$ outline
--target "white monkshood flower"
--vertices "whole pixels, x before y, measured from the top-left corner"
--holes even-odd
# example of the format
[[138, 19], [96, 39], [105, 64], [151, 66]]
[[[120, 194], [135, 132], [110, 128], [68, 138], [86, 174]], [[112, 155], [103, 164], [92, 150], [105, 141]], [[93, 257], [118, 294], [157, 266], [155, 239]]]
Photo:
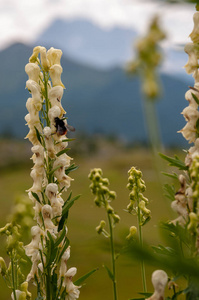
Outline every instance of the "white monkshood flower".
[[199, 64], [198, 65], [199, 53], [199, 46], [192, 43], [187, 43], [185, 46], [184, 50], [188, 55], [189, 56], [187, 64], [183, 67], [185, 68], [187, 73], [190, 74], [198, 70]]
[[45, 193], [46, 193], [46, 195], [50, 201], [50, 202], [54, 200], [53, 199], [57, 197], [58, 189], [58, 188], [57, 184], [53, 183], [51, 183], [47, 185]]
[[29, 131], [29, 132], [25, 138], [25, 139], [29, 139], [30, 141], [33, 145], [37, 145], [41, 143], [39, 142], [37, 137], [35, 128], [37, 128], [38, 131], [41, 131], [42, 129], [41, 124], [39, 123], [35, 123], [33, 126], [30, 121], [30, 124], [28, 124], [30, 130]]
[[60, 64], [61, 57], [62, 55], [62, 51], [60, 49], [56, 49], [52, 47], [47, 51], [47, 58], [50, 64], [50, 66], [57, 64], [61, 65]]
[[61, 216], [62, 210], [62, 208], [63, 202], [60, 202], [58, 197], [57, 196], [58, 188], [57, 184], [53, 183], [49, 183], [46, 188], [46, 192], [45, 192], [47, 196], [50, 201], [50, 202], [52, 209], [53, 213], [53, 217]]
[[79, 290], [80, 287], [79, 286], [75, 286], [70, 278], [66, 277], [65, 276], [65, 280], [64, 284], [66, 285], [66, 289], [67, 293], [65, 300], [74, 300], [79, 298], [80, 291]]
[[61, 66], [62, 65], [56, 64], [52, 66], [51, 66], [50, 70], [49, 70], [52, 82], [53, 87], [56, 86], [63, 86], [61, 87], [65, 88], [61, 80], [61, 75], [63, 70]]
[[51, 128], [46, 126], [43, 130], [43, 131], [45, 138], [45, 143], [47, 151], [48, 154], [50, 158], [54, 158], [55, 157], [55, 153], [56, 153], [53, 139], [52, 135], [52, 131]]
[[29, 274], [27, 276], [26, 281], [28, 281], [28, 282], [34, 279], [35, 275], [39, 276], [38, 275], [38, 265], [41, 260], [40, 257], [39, 251], [35, 251], [35, 255], [31, 257], [32, 265], [32, 267]]
[[37, 192], [41, 192], [42, 190], [42, 185], [44, 173], [44, 171], [43, 167], [34, 167], [31, 172], [30, 175], [32, 177], [33, 181], [33, 186], [27, 191], [31, 191], [37, 193]]
[[25, 246], [26, 255], [28, 256], [32, 256], [36, 254], [37, 256], [36, 251], [40, 249], [39, 248], [41, 240], [41, 235], [43, 235], [42, 232], [41, 228], [38, 226], [33, 226], [31, 229], [32, 240], [31, 243]]
[[36, 110], [34, 104], [33, 105], [33, 100], [32, 98], [28, 98], [27, 102], [26, 103], [26, 107], [29, 113], [29, 121], [27, 122], [29, 126], [30, 125], [35, 125], [36, 123], [40, 123], [39, 112], [39, 110]]
[[168, 277], [165, 271], [161, 270], [157, 270], [153, 272], [151, 280], [154, 287], [154, 294], [149, 298], [145, 300], [163, 300], [164, 298], [164, 294], [165, 288], [168, 282]]
[[32, 56], [29, 58], [29, 62], [35, 63], [37, 61], [39, 53], [40, 53], [40, 50], [41, 46], [37, 46], [35, 47], [34, 47]]
[[67, 271], [67, 262], [70, 257], [70, 246], [69, 246], [64, 253], [61, 259], [61, 261], [59, 273], [59, 279], [58, 284], [60, 284], [62, 277], [63, 279]]
[[12, 300], [26, 300], [27, 298], [26, 297], [26, 293], [24, 291], [16, 290], [15, 289], [16, 298], [14, 297], [14, 293], [12, 292], [11, 296]]
[[40, 47], [40, 57], [42, 66], [46, 72], [47, 70], [48, 72], [49, 66], [49, 62], [47, 58], [46, 48], [44, 47]]
[[185, 225], [188, 218], [188, 216], [187, 207], [182, 205], [178, 200], [174, 200], [173, 202], [172, 200], [171, 207], [174, 211], [178, 213], [179, 217], [172, 221], [170, 222], [174, 224], [178, 223], [182, 226]]
[[57, 228], [52, 221], [52, 217], [53, 213], [52, 208], [50, 205], [46, 204], [42, 207], [42, 214], [44, 222], [45, 230], [46, 231], [48, 230], [51, 234], [55, 235], [57, 232]]
[[64, 277], [63, 286], [67, 288], [66, 289], [67, 294], [65, 300], [74, 300], [79, 298], [79, 293], [80, 295], [79, 289], [80, 287], [74, 285], [72, 281], [73, 276], [75, 276], [77, 269], [73, 267], [74, 268], [70, 268], [65, 274]]
[[194, 25], [194, 26], [193, 30], [189, 36], [190, 36], [191, 40], [195, 43], [199, 43], [199, 12], [196, 12], [193, 17]]
[[28, 63], [27, 65], [26, 63], [25, 70], [25, 71], [29, 77], [29, 79], [34, 81], [38, 83], [39, 83], [39, 81], [40, 69], [38, 65], [34, 63]]
[[32, 147], [31, 150], [34, 153], [32, 157], [33, 161], [35, 165], [34, 167], [43, 167], [44, 165], [44, 150], [42, 146], [40, 145], [36, 145]]
[[63, 115], [67, 112], [63, 109], [63, 108], [61, 104], [61, 100], [63, 95], [63, 87], [58, 85], [59, 86], [56, 86], [52, 87], [49, 91], [49, 99], [52, 107], [54, 106], [58, 106], [60, 108], [62, 116]]
[[33, 80], [30, 80], [30, 79], [26, 81], [26, 85], [27, 89], [31, 92], [32, 96], [32, 99], [33, 97], [35, 103], [38, 102], [40, 103], [41, 101], [41, 88], [39, 84]]
[[190, 142], [188, 143], [192, 143], [195, 142], [196, 138], [196, 128], [193, 127], [193, 124], [187, 123], [184, 127], [184, 128], [177, 132], [181, 132], [184, 138]]
[[190, 166], [192, 162], [195, 157], [195, 156], [199, 156], [199, 139], [198, 137], [195, 141], [195, 142], [194, 146], [189, 149], [187, 154], [185, 158], [185, 162], [186, 166]]
[[185, 94], [185, 99], [190, 103], [188, 104], [196, 109], [198, 108], [198, 105], [192, 95], [193, 93], [198, 99], [199, 97], [199, 92], [196, 91], [192, 89], [189, 89]]

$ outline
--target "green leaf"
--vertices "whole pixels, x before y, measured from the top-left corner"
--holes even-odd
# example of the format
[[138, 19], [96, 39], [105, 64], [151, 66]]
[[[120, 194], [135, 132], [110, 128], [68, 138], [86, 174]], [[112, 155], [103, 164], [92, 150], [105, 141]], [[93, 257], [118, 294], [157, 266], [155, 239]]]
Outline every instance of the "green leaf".
[[195, 94], [193, 93], [192, 92], [192, 96], [197, 104], [199, 105], [199, 100]]
[[75, 201], [76, 200], [81, 196], [79, 195], [78, 195], [71, 199], [72, 191], [69, 196], [62, 209], [62, 216], [58, 226], [58, 232], [62, 229], [64, 225], [66, 220], [67, 220], [68, 216], [69, 209], [71, 208]]
[[32, 196], [41, 204], [40, 200], [37, 194], [38, 193], [32, 192], [31, 191]]
[[199, 118], [196, 122], [196, 129], [198, 135], [199, 133]]
[[173, 201], [175, 200], [175, 193], [176, 193], [174, 185], [166, 184], [165, 184], [163, 188], [165, 193], [165, 196], [169, 199]]
[[78, 286], [82, 285], [83, 282], [94, 273], [99, 269], [97, 268], [96, 268], [91, 271], [87, 273], [75, 281], [74, 284]]
[[49, 267], [55, 258], [57, 250], [56, 248], [55, 250], [55, 246], [54, 241], [49, 231], [47, 231], [48, 240], [46, 241], [47, 249], [46, 264], [46, 268]]
[[170, 166], [174, 166], [178, 168], [180, 169], [178, 170], [188, 170], [188, 166], [186, 166], [184, 162], [179, 159], [177, 155], [174, 156], [174, 158], [167, 156], [161, 153], [159, 153], [160, 156], [167, 161], [168, 161]]
[[56, 299], [57, 291], [57, 278], [56, 267], [53, 271], [52, 280], [52, 299]]
[[66, 235], [66, 231], [65, 227], [64, 227], [60, 235], [56, 240], [54, 246], [56, 247], [60, 246], [59, 245], [62, 241]]
[[55, 143], [56, 145], [60, 143], [66, 142], [73, 141], [76, 139], [74, 138], [70, 138], [66, 139], [59, 141]]
[[152, 246], [152, 249], [156, 252], [154, 253], [165, 255], [170, 255], [172, 256], [177, 254], [175, 250], [170, 247], [164, 247], [163, 245], [159, 245], [157, 246]]
[[55, 155], [58, 157], [67, 152], [71, 149], [70, 148], [66, 148], [62, 150]]
[[79, 198], [81, 195], [80, 194], [76, 196], [71, 199], [70, 199], [65, 202], [62, 210], [62, 214], [65, 214], [72, 206], [77, 199], [79, 199]]
[[66, 176], [67, 175], [71, 172], [74, 171], [80, 167], [78, 166], [77, 166], [74, 164], [72, 164], [72, 165], [68, 167], [65, 171]]
[[140, 225], [143, 226], [150, 221], [151, 217], [152, 216], [148, 216], [147, 218], [142, 221]]
[[36, 127], [34, 127], [35, 129], [37, 138], [40, 143], [41, 145], [42, 143], [41, 137], [42, 139], [42, 137], [40, 133]]
[[176, 180], [178, 180], [178, 175], [177, 174], [173, 172], [173, 174], [168, 173], [164, 172], [160, 172], [164, 175], [167, 176]]
[[52, 175], [56, 170], [62, 167], [62, 165], [58, 165], [58, 166], [49, 172], [48, 175]]
[[106, 270], [111, 280], [114, 281], [114, 277], [112, 271], [105, 265], [102, 266], [106, 269]]

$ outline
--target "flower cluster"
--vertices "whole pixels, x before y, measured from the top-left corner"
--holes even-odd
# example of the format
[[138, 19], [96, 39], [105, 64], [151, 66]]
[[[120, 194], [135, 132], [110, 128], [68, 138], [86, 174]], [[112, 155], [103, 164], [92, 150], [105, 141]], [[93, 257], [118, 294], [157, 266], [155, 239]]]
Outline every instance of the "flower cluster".
[[[60, 62], [62, 51], [58, 49], [50, 48], [47, 52], [45, 47], [38, 46], [34, 48], [33, 53], [29, 60], [29, 63], [25, 66], [25, 70], [29, 78], [25, 84], [31, 95], [26, 102], [28, 113], [25, 117], [29, 130], [27, 137], [33, 145], [31, 149], [33, 154], [32, 158], [34, 165], [30, 174], [33, 180], [33, 185], [28, 191], [29, 198], [32, 200], [34, 206], [36, 225], [31, 228], [32, 240], [25, 248], [26, 253], [31, 259], [32, 263], [32, 267], [30, 272], [27, 277], [27, 281], [33, 280], [37, 285], [40, 293], [44, 299], [48, 299], [49, 295], [53, 295], [61, 299], [75, 299], [79, 298], [79, 292], [78, 287], [73, 284], [72, 279], [76, 272], [76, 268], [67, 269], [67, 262], [70, 256], [70, 247], [66, 235], [68, 231], [63, 218], [63, 210], [65, 203], [61, 194], [69, 188], [72, 180], [68, 175], [71, 168], [71, 158], [66, 153], [68, 150], [68, 139], [66, 138], [67, 128], [67, 122], [65, 116], [65, 112], [61, 104], [64, 86], [61, 80], [62, 69]], [[56, 282], [52, 281], [56, 278]]]
[[[145, 196], [144, 198], [143, 192], [145, 192], [146, 188], [145, 182], [142, 178], [142, 172], [134, 167], [132, 167], [128, 172], [129, 177], [128, 178], [128, 182], [127, 187], [130, 191], [129, 198], [130, 198], [130, 202], [127, 207], [127, 209], [129, 213], [138, 215], [139, 221], [139, 225], [142, 226], [151, 219], [151, 211], [145, 206], [148, 204], [148, 200]], [[130, 232], [134, 233], [135, 235], [135, 228], [133, 227]]]
[[[110, 202], [116, 198], [116, 194], [114, 191], [110, 191], [108, 187], [109, 183], [109, 182], [108, 178], [103, 178], [102, 175], [102, 171], [100, 168], [96, 168], [92, 170], [91, 171], [88, 177], [92, 182], [90, 186], [91, 191], [95, 196], [95, 200], [94, 198], [95, 204], [99, 207], [105, 207], [105, 208], [113, 223], [114, 224], [118, 223], [120, 221], [120, 217], [115, 212], [113, 208], [110, 204]], [[105, 222], [102, 220], [100, 224], [96, 229], [98, 233], [104, 232]]]
[[11, 296], [12, 300], [27, 300], [31, 299], [31, 294], [28, 290], [28, 282], [24, 280], [25, 278], [21, 270], [21, 265], [27, 263], [25, 259], [25, 254], [24, 247], [22, 242], [20, 242], [21, 237], [20, 230], [20, 226], [15, 224], [14, 223], [7, 223], [4, 227], [0, 229], [0, 235], [6, 235], [7, 238], [6, 243], [6, 250], [10, 260], [8, 267], [7, 267], [6, 263], [2, 257], [0, 257], [0, 273], [3, 277], [8, 286], [12, 291]]
[[156, 69], [162, 60], [162, 56], [158, 48], [158, 43], [165, 38], [164, 32], [160, 29], [158, 17], [156, 16], [151, 22], [148, 34], [143, 38], [138, 41], [135, 47], [137, 52], [137, 56], [135, 60], [129, 64], [128, 69], [129, 73], [139, 72], [143, 81], [142, 86], [143, 93], [149, 98], [153, 98], [157, 97], [160, 93], [160, 83], [159, 85]]

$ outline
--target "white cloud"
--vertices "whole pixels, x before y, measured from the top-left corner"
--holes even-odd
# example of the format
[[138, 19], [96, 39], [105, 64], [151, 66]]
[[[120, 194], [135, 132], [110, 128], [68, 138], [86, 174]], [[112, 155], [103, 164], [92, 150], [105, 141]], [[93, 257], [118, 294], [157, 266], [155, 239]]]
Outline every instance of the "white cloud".
[[143, 34], [151, 17], [156, 13], [160, 13], [162, 17], [162, 23], [168, 33], [169, 43], [181, 43], [185, 42], [188, 35], [192, 29], [192, 16], [194, 12], [194, 5], [188, 5], [184, 6], [178, 5], [167, 5], [159, 1], [154, 2], [142, 0], [56, 0], [36, 0], [32, 1], [24, 0], [0, 0], [0, 49], [13, 40], [20, 40], [30, 42], [34, 41], [38, 35], [51, 22], [58, 17], [65, 18], [83, 17], [88, 18], [106, 28], [117, 25], [135, 28], [139, 33]]

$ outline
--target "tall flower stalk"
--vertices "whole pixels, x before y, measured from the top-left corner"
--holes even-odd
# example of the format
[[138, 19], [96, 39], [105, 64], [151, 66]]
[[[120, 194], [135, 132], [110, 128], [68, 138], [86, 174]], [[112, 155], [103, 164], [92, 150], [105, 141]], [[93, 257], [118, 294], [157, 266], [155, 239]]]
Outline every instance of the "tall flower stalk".
[[[143, 243], [142, 226], [148, 222], [150, 220], [151, 216], [151, 212], [146, 206], [148, 203], [148, 198], [144, 197], [143, 193], [146, 189], [146, 187], [145, 183], [142, 178], [142, 172], [138, 170], [134, 167], [132, 167], [128, 172], [129, 177], [128, 178], [128, 182], [127, 187], [130, 191], [129, 198], [130, 198], [130, 202], [127, 207], [127, 211], [131, 214], [133, 214], [137, 215], [138, 225], [138, 229], [139, 243], [141, 248], [143, 247]], [[147, 291], [146, 278], [144, 261], [142, 259], [141, 264], [141, 273], [142, 279], [143, 289], [146, 294]], [[130, 227], [130, 232], [128, 236], [127, 235], [127, 239], [131, 239], [135, 234], [137, 230], [135, 226], [131, 226], [133, 227]]]
[[161, 53], [159, 49], [159, 42], [165, 38], [165, 34], [162, 30], [159, 25], [159, 20], [156, 15], [152, 20], [150, 24], [149, 29], [146, 36], [138, 40], [135, 46], [136, 53], [136, 57], [133, 61], [128, 64], [127, 71], [131, 74], [138, 74], [141, 79], [141, 84], [143, 96], [143, 109], [146, 119], [146, 123], [149, 141], [150, 146], [155, 155], [162, 145], [161, 136], [159, 129], [160, 128], [157, 116], [155, 101], [160, 94], [161, 89], [160, 86], [160, 82], [158, 76], [157, 69], [160, 64], [162, 57]]
[[97, 234], [103, 234], [107, 238], [109, 238], [110, 242], [111, 257], [112, 267], [111, 271], [106, 265], [105, 267], [111, 280], [113, 284], [113, 290], [114, 300], [117, 300], [117, 293], [116, 270], [116, 256], [114, 243], [114, 239], [113, 230], [116, 224], [120, 221], [120, 217], [116, 214], [113, 208], [109, 203], [116, 198], [116, 194], [114, 191], [110, 191], [108, 187], [109, 183], [108, 179], [102, 177], [102, 169], [96, 168], [92, 170], [89, 175], [89, 178], [92, 182], [90, 188], [95, 198], [94, 200], [96, 205], [99, 207], [104, 207], [106, 211], [107, 215], [108, 223], [109, 227], [109, 231], [105, 230], [106, 223], [103, 219], [100, 223], [96, 228]]
[[75, 267], [68, 269], [67, 264], [70, 254], [70, 247], [67, 235], [68, 230], [66, 225], [66, 221], [68, 216], [68, 210], [74, 202], [76, 198], [72, 198], [70, 194], [65, 202], [61, 195], [67, 191], [71, 184], [72, 178], [68, 176], [69, 172], [75, 168], [71, 163], [72, 158], [67, 155], [69, 139], [66, 137], [67, 129], [67, 121], [65, 115], [65, 111], [62, 106], [61, 101], [63, 94], [64, 86], [61, 80], [62, 68], [60, 62], [62, 51], [58, 49], [51, 48], [47, 51], [44, 47], [38, 46], [33, 49], [33, 53], [29, 60], [29, 63], [25, 66], [25, 70], [29, 78], [25, 84], [31, 95], [26, 102], [26, 106], [28, 113], [25, 117], [29, 130], [27, 137], [32, 144], [31, 150], [33, 154], [32, 159], [34, 164], [30, 174], [33, 180], [33, 185], [28, 191], [29, 198], [32, 200], [34, 206], [36, 225], [31, 228], [32, 241], [25, 247], [26, 255], [29, 256], [32, 262], [32, 267], [27, 277], [28, 282], [33, 281], [37, 288], [37, 293], [38, 299], [51, 300], [61, 299], [68, 300], [79, 298], [79, 287], [73, 284], [72, 279], [77, 271]]

